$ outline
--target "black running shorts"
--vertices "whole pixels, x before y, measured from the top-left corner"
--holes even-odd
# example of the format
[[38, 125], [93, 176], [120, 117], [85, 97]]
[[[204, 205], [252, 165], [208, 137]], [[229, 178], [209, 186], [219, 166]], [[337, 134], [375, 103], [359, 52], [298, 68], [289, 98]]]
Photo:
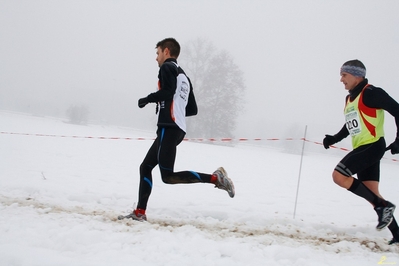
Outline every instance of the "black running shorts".
[[348, 153], [339, 163], [336, 167], [335, 170], [348, 177], [357, 174], [357, 178], [361, 181], [379, 181], [380, 177], [380, 161], [384, 154], [386, 146], [385, 140], [382, 136], [379, 140], [371, 144], [364, 145], [357, 148]]

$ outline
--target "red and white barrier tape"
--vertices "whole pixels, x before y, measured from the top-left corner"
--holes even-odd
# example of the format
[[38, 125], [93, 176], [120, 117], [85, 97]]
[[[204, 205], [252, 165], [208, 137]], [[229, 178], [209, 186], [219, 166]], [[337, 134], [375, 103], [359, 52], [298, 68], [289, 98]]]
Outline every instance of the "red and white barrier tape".
[[[96, 137], [92, 136], [65, 135], [48, 134], [32, 133], [26, 133], [6, 132], [2, 131], [0, 134], [17, 135], [29, 136], [48, 137], [53, 137], [83, 139], [91, 139], [124, 140], [153, 140], [156, 138], [151, 138], [139, 137], [135, 138], [129, 137], [108, 137], [100, 136]], [[303, 138], [301, 139], [288, 138], [284, 139], [276, 138], [268, 138], [264, 139], [260, 138], [251, 138], [253, 139], [247, 138], [185, 138], [184, 141], [191, 141], [204, 142], [208, 141], [211, 142], [222, 142], [245, 141], [261, 141], [265, 140], [269, 141], [280, 140], [303, 140]]]
[[[66, 138], [85, 139], [96, 139], [119, 140], [148, 140], [151, 138], [141, 138], [143, 137], [136, 138], [124, 137], [126, 138], [120, 137], [106, 137], [100, 136], [96, 137], [90, 136], [86, 136], [68, 135], [64, 135], [46, 134], [42, 134], [36, 133], [38, 134], [26, 133], [25, 133], [5, 132], [0, 132], [0, 134], [17, 135], [29, 136], [48, 137], [55, 137]], [[154, 140], [154, 138], [153, 138], [150, 140]]]
[[[319, 145], [323, 145], [323, 143], [309, 140], [304, 138], [296, 138], [298, 139], [292, 138], [185, 138], [184, 141], [211, 142], [231, 142], [236, 141], [240, 142], [255, 141], [293, 141], [297, 140], [304, 141], [315, 144]], [[141, 140], [139, 141], [148, 140], [153, 140], [156, 138], [151, 138], [139, 137], [135, 138], [129, 137], [106, 137], [100, 136], [96, 137], [90, 136], [65, 135], [45, 134], [20, 133], [12, 132], [7, 132], [1, 131], [0, 134], [17, 135], [29, 136], [48, 137], [72, 138], [79, 139], [90, 139], [113, 140]], [[337, 149], [348, 152], [352, 150], [349, 149], [335, 146], [329, 146], [332, 148]], [[392, 161], [399, 162], [399, 159], [392, 159], [384, 158]]]

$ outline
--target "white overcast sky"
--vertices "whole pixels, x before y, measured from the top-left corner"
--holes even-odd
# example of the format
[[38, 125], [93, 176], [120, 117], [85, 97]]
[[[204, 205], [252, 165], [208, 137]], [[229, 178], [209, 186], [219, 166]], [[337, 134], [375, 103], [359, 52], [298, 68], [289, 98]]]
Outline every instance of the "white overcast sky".
[[47, 112], [63, 115], [70, 104], [84, 104], [89, 107], [92, 118], [97, 120], [122, 122], [138, 127], [154, 115], [154, 108], [137, 109], [137, 100], [156, 89], [158, 67], [155, 58], [155, 43], [166, 37], [175, 37], [181, 44], [184, 53], [184, 44], [199, 38], [208, 39], [216, 48], [228, 51], [244, 73], [246, 87], [245, 98], [245, 107], [240, 118], [240, 134], [263, 132], [284, 125], [318, 125], [335, 134], [343, 124], [342, 108], [346, 93], [339, 79], [339, 68], [346, 60], [359, 59], [366, 65], [369, 82], [383, 88], [399, 101], [399, 0], [330, 0], [326, 1], [306, 0], [297, 1], [241, 0], [190, 1], [186, 0], [112, 1], [94, 0], [68, 1], [46, 0], [0, 0], [0, 109], [10, 109], [37, 112]]

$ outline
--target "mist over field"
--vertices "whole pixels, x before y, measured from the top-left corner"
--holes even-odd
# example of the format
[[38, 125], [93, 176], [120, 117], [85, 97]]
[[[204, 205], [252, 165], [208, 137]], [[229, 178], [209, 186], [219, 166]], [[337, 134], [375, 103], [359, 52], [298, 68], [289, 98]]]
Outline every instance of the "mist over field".
[[[339, 80], [339, 68], [345, 61], [356, 58], [364, 61], [370, 83], [385, 89], [395, 98], [399, 99], [398, 83], [399, 55], [398, 15], [399, 3], [392, 0], [382, 3], [369, 0], [341, 1], [250, 1], [228, 0], [191, 2], [178, 0], [168, 1], [57, 1], [17, 1], [5, 0], [0, 2], [0, 34], [2, 42], [0, 49], [0, 109], [18, 111], [41, 116], [45, 115], [65, 117], [67, 109], [72, 106], [85, 106], [89, 112], [88, 118], [90, 123], [122, 125], [153, 130], [156, 120], [153, 108], [137, 109], [137, 100], [156, 90], [158, 68], [155, 58], [155, 43], [166, 37], [174, 37], [182, 44], [182, 50], [180, 58], [183, 63], [187, 45], [198, 39], [209, 41], [216, 49], [229, 53], [242, 72], [246, 89], [242, 94], [243, 107], [237, 119], [236, 137], [270, 137], [294, 131], [301, 136], [306, 125], [320, 132], [320, 139], [326, 133], [336, 133], [343, 124], [342, 108], [346, 92]], [[393, 120], [387, 119], [387, 128], [392, 127]], [[194, 90], [201, 90], [194, 83]]]
[[[375, 231], [377, 217], [368, 203], [334, 184], [331, 178], [331, 171], [351, 146], [349, 137], [327, 151], [320, 143], [325, 134], [336, 134], [344, 124], [343, 108], [346, 91], [340, 81], [339, 69], [347, 60], [360, 59], [365, 65], [370, 83], [385, 90], [399, 101], [399, 15], [399, 0], [345, 0], [324, 1], [312, 0], [215, 0], [188, 1], [84, 0], [0, 0], [0, 250], [0, 265], [251, 265], [370, 265], [399, 263], [398, 247], [386, 245], [391, 238], [389, 230]], [[154, 169], [154, 189], [147, 213], [149, 223], [115, 219], [119, 215], [131, 212], [137, 200], [139, 179], [138, 168], [155, 135], [156, 119], [154, 103], [139, 110], [137, 100], [157, 90], [156, 42], [168, 37], [176, 37], [182, 48], [178, 62], [192, 80], [200, 109], [198, 115], [189, 119], [203, 127], [198, 121], [209, 109], [202, 108], [212, 94], [232, 93], [233, 87], [227, 85], [220, 90], [200, 93], [203, 85], [189, 66], [202, 60], [191, 61], [190, 52], [196, 44], [203, 42], [211, 45], [202, 55], [203, 61], [220, 52], [232, 68], [237, 67], [244, 88], [238, 93], [240, 106], [230, 106], [226, 96], [214, 104], [234, 113], [235, 129], [229, 141], [184, 141], [179, 146], [175, 169], [191, 169], [210, 173], [220, 166], [225, 167], [236, 186], [236, 196], [232, 200], [226, 193], [206, 184], [169, 186], [162, 183], [158, 169]], [[398, 157], [386, 152], [381, 164], [382, 182], [380, 188], [385, 197], [398, 205], [397, 181]], [[386, 113], [385, 120], [386, 143], [391, 143], [396, 136], [396, 126], [392, 117]], [[226, 73], [216, 67], [211, 77], [202, 77], [209, 81], [222, 81]], [[189, 127], [187, 136], [205, 137], [199, 134]]]

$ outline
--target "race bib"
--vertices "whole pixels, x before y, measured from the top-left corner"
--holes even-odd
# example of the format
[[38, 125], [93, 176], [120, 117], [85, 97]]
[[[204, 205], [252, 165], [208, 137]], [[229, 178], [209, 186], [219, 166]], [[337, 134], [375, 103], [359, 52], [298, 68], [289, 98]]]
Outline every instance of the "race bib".
[[353, 136], [357, 135], [361, 133], [361, 124], [358, 112], [357, 110], [353, 110], [345, 114], [346, 124], [346, 126], [351, 136]]

